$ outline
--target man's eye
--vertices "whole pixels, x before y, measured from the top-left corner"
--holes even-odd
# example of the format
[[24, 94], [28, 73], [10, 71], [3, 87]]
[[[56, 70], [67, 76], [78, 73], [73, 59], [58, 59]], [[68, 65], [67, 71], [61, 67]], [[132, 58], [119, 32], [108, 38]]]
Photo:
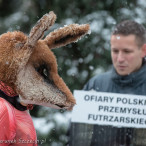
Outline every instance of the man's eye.
[[118, 53], [120, 51], [116, 50], [112, 50], [113, 53]]
[[123, 52], [127, 53], [131, 53], [133, 51], [129, 50], [126, 50]]

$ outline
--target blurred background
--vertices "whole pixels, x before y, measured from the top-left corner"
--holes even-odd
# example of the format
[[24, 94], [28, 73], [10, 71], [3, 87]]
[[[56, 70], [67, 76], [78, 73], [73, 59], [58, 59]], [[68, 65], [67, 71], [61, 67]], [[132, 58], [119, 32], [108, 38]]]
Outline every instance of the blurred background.
[[[50, 32], [57, 28], [62, 27], [69, 24], [76, 23], [81, 24], [85, 23], [89, 23], [91, 28], [91, 34], [84, 37], [76, 43], [70, 44], [66, 46], [61, 48], [55, 49], [53, 51], [56, 56], [58, 64], [58, 71], [60, 75], [71, 90], [72, 92], [76, 89], [81, 90], [86, 82], [93, 76], [96, 74], [99, 74], [107, 70], [111, 67], [112, 62], [110, 56], [110, 35], [112, 30], [116, 24], [123, 20], [127, 19], [131, 19], [136, 21], [146, 26], [145, 20], [146, 16], [145, 10], [146, 10], [146, 0], [104, 0], [106, 1], [100, 0], [0, 0], [0, 34], [4, 33], [8, 31], [15, 31], [13, 30], [23, 31], [27, 36], [31, 29], [40, 18], [46, 13], [50, 11], [54, 11], [57, 15], [57, 19], [55, 25], [51, 29], [46, 32], [46, 36]], [[39, 142], [39, 145], [48, 146], [64, 146], [68, 140], [67, 131], [69, 127], [71, 112], [63, 110], [58, 110], [52, 109], [45, 107], [39, 106], [35, 106], [31, 113], [37, 133]]]

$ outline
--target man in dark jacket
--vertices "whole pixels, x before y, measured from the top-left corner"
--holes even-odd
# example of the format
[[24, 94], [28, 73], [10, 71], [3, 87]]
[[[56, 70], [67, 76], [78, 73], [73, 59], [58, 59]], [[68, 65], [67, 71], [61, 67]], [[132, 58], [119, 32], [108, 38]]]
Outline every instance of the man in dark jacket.
[[[116, 26], [111, 36], [111, 54], [113, 65], [112, 69], [110, 71], [94, 77], [84, 86], [84, 90], [95, 90], [98, 92], [105, 92], [120, 93], [127, 94], [146, 95], [146, 67], [144, 58], [146, 54], [146, 32], [145, 28], [141, 25], [134, 21], [127, 20], [122, 22]], [[83, 146], [81, 145], [88, 146], [146, 146], [146, 129], [125, 128], [121, 128], [109, 126], [94, 125], [82, 124], [78, 124], [72, 123], [71, 127], [75, 134], [71, 136], [71, 141], [70, 146], [74, 146], [74, 144], [77, 146]]]

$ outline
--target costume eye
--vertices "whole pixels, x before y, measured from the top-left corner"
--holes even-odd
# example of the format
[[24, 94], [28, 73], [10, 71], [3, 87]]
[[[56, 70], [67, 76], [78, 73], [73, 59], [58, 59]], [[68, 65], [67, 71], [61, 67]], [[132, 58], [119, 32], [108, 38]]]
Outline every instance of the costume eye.
[[42, 72], [43, 72], [43, 76], [44, 74], [47, 78], [48, 76], [48, 72], [46, 68], [44, 68]]
[[48, 79], [50, 75], [49, 74], [50, 69], [45, 65], [42, 65], [40, 66], [36, 69], [39, 74], [45, 79]]

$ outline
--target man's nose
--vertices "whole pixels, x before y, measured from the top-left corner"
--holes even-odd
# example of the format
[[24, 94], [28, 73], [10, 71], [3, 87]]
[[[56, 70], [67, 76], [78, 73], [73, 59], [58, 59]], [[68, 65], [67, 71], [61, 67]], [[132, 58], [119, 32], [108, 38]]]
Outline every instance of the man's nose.
[[119, 52], [117, 58], [118, 63], [119, 62], [123, 62], [125, 59], [124, 58], [124, 54], [121, 52]]

